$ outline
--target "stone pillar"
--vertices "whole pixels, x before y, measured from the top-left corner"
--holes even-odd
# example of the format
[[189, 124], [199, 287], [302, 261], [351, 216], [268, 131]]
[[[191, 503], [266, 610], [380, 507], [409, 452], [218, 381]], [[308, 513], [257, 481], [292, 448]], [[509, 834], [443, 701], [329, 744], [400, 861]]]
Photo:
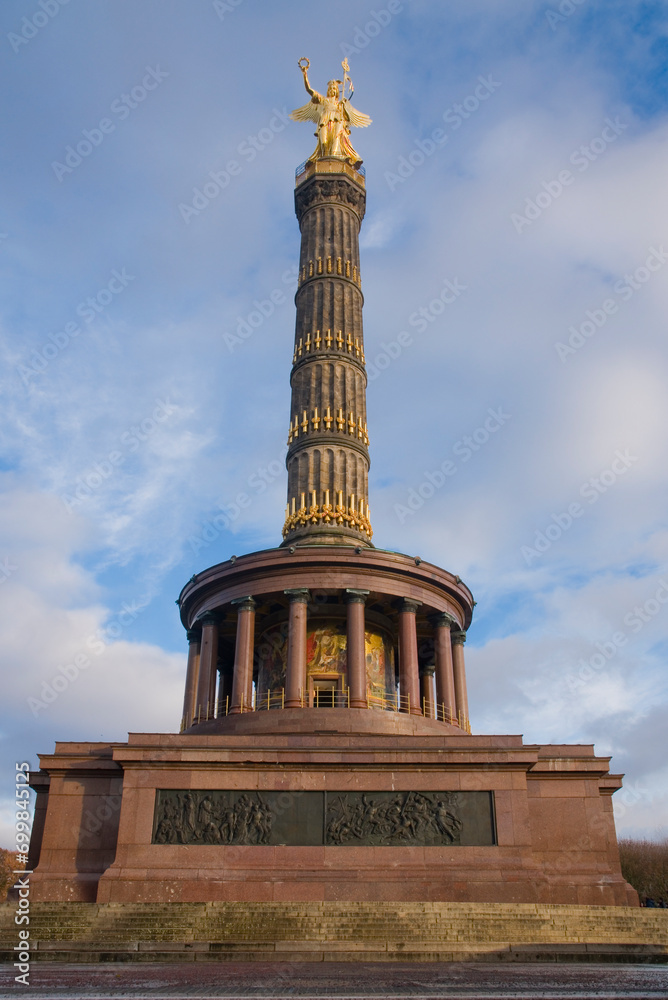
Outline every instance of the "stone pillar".
[[420, 691], [421, 701], [420, 706], [425, 717], [434, 718], [435, 712], [434, 685], [435, 666], [429, 665], [421, 668], [419, 672], [420, 682]]
[[367, 708], [366, 656], [365, 651], [365, 602], [369, 592], [361, 590], [346, 589], [347, 617], [347, 674], [351, 708]]
[[289, 708], [300, 707], [307, 704], [306, 689], [306, 652], [307, 630], [307, 607], [310, 597], [308, 589], [299, 588], [284, 591], [289, 598], [289, 614], [286, 680], [284, 707]]
[[230, 714], [237, 714], [249, 710], [252, 706], [252, 692], [254, 641], [255, 611], [256, 603], [251, 596], [230, 602], [237, 607], [237, 625]]
[[401, 604], [399, 611], [399, 660], [400, 692], [402, 701], [401, 710], [416, 714], [421, 715], [418, 658], [416, 624], [416, 615], [420, 602], [408, 599], [404, 599]]
[[451, 627], [457, 623], [448, 614], [442, 613], [429, 618], [434, 628], [434, 638], [436, 669], [436, 689], [437, 717], [441, 718], [445, 713], [445, 721], [450, 717], [456, 720], [457, 714], [453, 667]]
[[192, 723], [196, 706], [201, 639], [201, 632], [197, 630], [187, 630], [187, 637], [189, 645], [183, 709], [183, 727], [187, 729]]
[[218, 665], [219, 678], [218, 699], [218, 715], [222, 717], [229, 713], [232, 701], [232, 694], [234, 670], [234, 659], [224, 658]]
[[[218, 631], [219, 615], [213, 612], [204, 614], [197, 623], [202, 625], [202, 632], [197, 697], [194, 715], [201, 720], [214, 715], [215, 688], [218, 653]], [[211, 693], [212, 686], [214, 690], [213, 699]]]
[[468, 723], [469, 716], [464, 657], [464, 644], [466, 640], [466, 632], [457, 630], [452, 632], [452, 645], [453, 667], [456, 704], [458, 719], [461, 715], [464, 724]]

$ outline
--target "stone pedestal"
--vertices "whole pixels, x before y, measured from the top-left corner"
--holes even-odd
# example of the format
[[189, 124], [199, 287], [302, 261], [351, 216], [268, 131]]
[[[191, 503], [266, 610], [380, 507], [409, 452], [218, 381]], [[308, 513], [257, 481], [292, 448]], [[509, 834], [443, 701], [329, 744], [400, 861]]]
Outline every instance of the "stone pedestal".
[[[620, 875], [610, 796], [622, 781], [587, 746], [524, 746], [519, 736], [471, 736], [467, 713], [462, 640], [471, 618], [473, 597], [458, 577], [420, 559], [375, 549], [328, 544], [269, 550], [222, 563], [193, 578], [180, 595], [181, 616], [191, 640], [185, 704], [192, 704], [198, 628], [202, 628], [196, 714], [181, 734], [131, 734], [126, 744], [59, 743], [31, 780], [38, 793], [38, 817], [30, 855], [37, 867], [31, 881], [31, 899], [110, 902], [362, 900], [626, 904], [637, 900]], [[417, 637], [435, 636], [437, 691], [444, 704], [456, 696], [457, 718], [431, 710], [426, 686], [421, 701]], [[233, 658], [232, 712], [215, 715], [213, 708], [218, 664], [224, 677]], [[250, 697], [263, 669], [271, 675], [265, 700]], [[307, 680], [332, 696], [321, 701], [305, 695]], [[455, 624], [454, 668], [449, 655], [450, 622]], [[431, 691], [431, 664], [421, 663]]]
[[[59, 743], [53, 756], [42, 758], [42, 767], [52, 775], [46, 828], [39, 863], [31, 882], [31, 900], [96, 900], [100, 902], [406, 900], [629, 905], [637, 901], [620, 874], [610, 799], [621, 778], [607, 774], [607, 760], [595, 757], [590, 746], [524, 746], [519, 736], [471, 736], [433, 720], [361, 709], [297, 709], [229, 716], [227, 734], [214, 733], [215, 721], [202, 726], [198, 735], [131, 734], [128, 743], [110, 746]], [[358, 828], [328, 823], [329, 837], [311, 829], [311, 844], [276, 844], [249, 823], [243, 831], [230, 824], [230, 803], [241, 816], [246, 799], [256, 809], [271, 801], [274, 819], [290, 841], [290, 816], [306, 816], [304, 802], [325, 795], [336, 816], [356, 808], [362, 820]], [[378, 809], [392, 810], [395, 798], [418, 826], [417, 837], [396, 818], [392, 832], [384, 835], [377, 823]], [[165, 824], [160, 799], [180, 803], [179, 822]], [[487, 800], [492, 802], [491, 826], [481, 828], [473, 813]], [[445, 817], [440, 828], [419, 817], [428, 815]], [[95, 817], [110, 816], [98, 829]]]

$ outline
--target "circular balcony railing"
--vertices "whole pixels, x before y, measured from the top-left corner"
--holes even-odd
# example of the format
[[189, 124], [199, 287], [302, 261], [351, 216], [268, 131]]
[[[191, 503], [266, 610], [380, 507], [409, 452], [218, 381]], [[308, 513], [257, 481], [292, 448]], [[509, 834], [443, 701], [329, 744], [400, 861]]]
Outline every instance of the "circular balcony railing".
[[[339, 690], [316, 688], [312, 691], [300, 691], [300, 708], [307, 709], [350, 708], [350, 688]], [[458, 727], [467, 733], [471, 733], [470, 721], [460, 713], [458, 717], [453, 715], [444, 703], [439, 704], [424, 697], [416, 713], [414, 705], [412, 714], [421, 714], [425, 718], [433, 719]], [[254, 690], [252, 703], [244, 704], [243, 696], [236, 714], [280, 710], [285, 709], [285, 688], [269, 691], [257, 697]], [[375, 694], [367, 690], [367, 709], [394, 713], [411, 714], [410, 696]], [[183, 717], [180, 729], [181, 733], [199, 724], [230, 715], [230, 696], [220, 699], [200, 710], [192, 717]]]

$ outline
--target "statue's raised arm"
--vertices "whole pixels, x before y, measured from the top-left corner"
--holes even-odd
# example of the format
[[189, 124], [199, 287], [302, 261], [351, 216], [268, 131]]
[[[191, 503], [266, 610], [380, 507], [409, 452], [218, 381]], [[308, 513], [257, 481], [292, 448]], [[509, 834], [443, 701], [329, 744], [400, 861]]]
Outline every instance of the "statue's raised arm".
[[305, 88], [311, 97], [316, 100], [321, 100], [322, 96], [312, 89], [309, 83], [307, 72], [311, 62], [305, 57], [297, 61], [302, 71]]
[[314, 160], [325, 157], [335, 157], [347, 160], [355, 167], [359, 167], [362, 161], [350, 142], [350, 126], [365, 127], [371, 123], [371, 117], [356, 110], [345, 95], [346, 84], [348, 84], [352, 95], [352, 84], [349, 77], [347, 60], [343, 60], [344, 80], [329, 80], [326, 97], [310, 87], [307, 73], [310, 63], [308, 59], [302, 58], [297, 62], [303, 74], [305, 88], [312, 98], [309, 102], [291, 113], [291, 118], [296, 121], [313, 121], [317, 126], [318, 145], [309, 160]]

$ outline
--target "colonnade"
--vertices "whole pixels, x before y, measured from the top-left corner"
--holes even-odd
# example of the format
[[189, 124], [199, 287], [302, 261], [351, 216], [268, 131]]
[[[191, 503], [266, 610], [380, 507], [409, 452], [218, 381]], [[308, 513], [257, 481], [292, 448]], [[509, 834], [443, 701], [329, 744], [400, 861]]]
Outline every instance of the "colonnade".
[[[416, 715], [428, 715], [468, 727], [468, 707], [464, 655], [465, 632], [459, 629], [458, 623], [447, 613], [436, 613], [428, 616], [433, 638], [433, 663], [419, 665], [417, 615], [420, 602], [402, 598], [398, 603], [398, 641], [400, 710]], [[218, 649], [218, 632], [222, 617], [217, 612], [206, 612], [196, 623], [200, 628], [187, 631], [189, 649], [183, 715], [186, 729], [194, 721], [210, 718], [215, 714]], [[284, 591], [288, 599], [287, 665], [283, 701], [283, 708], [302, 708], [307, 684], [307, 635], [309, 591], [303, 587]], [[237, 714], [249, 710], [252, 705], [254, 646], [256, 602], [251, 595], [231, 602], [236, 611], [236, 635], [228, 714]], [[350, 708], [368, 708], [365, 643], [365, 604], [369, 591], [346, 589], [347, 680]]]

